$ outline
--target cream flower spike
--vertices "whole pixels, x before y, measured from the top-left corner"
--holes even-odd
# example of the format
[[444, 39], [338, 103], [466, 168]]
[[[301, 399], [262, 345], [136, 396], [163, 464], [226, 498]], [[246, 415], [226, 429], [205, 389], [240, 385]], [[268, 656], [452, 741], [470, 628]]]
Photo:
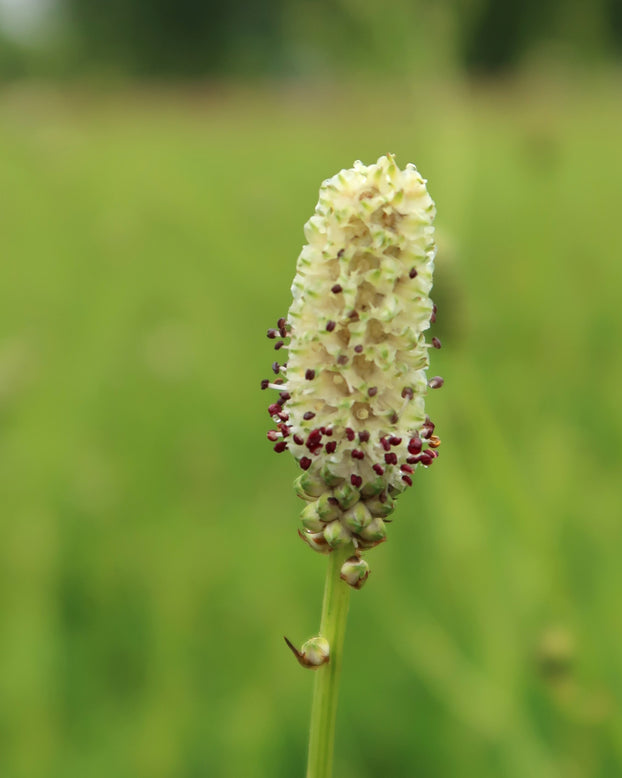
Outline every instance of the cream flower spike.
[[[302, 513], [302, 536], [313, 549], [326, 553], [339, 546], [352, 544], [355, 554], [386, 539], [385, 518], [392, 512], [394, 498], [411, 484], [416, 467], [432, 465], [440, 443], [425, 412], [424, 400], [428, 387], [437, 388], [443, 384], [441, 377], [426, 380], [429, 346], [441, 348], [437, 337], [428, 345], [424, 335], [437, 313], [430, 297], [435, 251], [433, 220], [436, 208], [426, 189], [426, 182], [411, 163], [401, 171], [390, 154], [367, 167], [358, 161], [322, 184], [315, 212], [305, 226], [306, 244], [299, 257], [292, 287], [293, 300], [286, 320], [281, 318], [276, 329], [268, 330], [268, 338], [277, 339], [275, 350], [288, 349], [287, 364], [274, 363], [275, 381], [264, 380], [261, 387], [278, 390], [280, 398], [267, 409], [277, 428], [266, 433], [278, 453], [289, 449], [304, 472], [296, 482], [297, 493], [308, 502]], [[359, 589], [362, 577], [352, 576], [352, 561], [342, 577]]]

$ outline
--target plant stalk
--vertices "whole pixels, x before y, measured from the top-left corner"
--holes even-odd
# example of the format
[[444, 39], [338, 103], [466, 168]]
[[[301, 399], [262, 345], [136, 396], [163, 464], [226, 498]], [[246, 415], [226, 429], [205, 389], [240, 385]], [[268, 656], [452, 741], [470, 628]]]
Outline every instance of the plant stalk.
[[344, 548], [335, 550], [329, 555], [321, 618], [320, 635], [328, 641], [330, 648], [330, 661], [316, 670], [311, 716], [307, 773], [305, 778], [331, 778], [332, 774], [338, 690], [350, 593], [350, 587], [339, 578], [342, 564], [353, 552], [352, 546], [348, 545]]

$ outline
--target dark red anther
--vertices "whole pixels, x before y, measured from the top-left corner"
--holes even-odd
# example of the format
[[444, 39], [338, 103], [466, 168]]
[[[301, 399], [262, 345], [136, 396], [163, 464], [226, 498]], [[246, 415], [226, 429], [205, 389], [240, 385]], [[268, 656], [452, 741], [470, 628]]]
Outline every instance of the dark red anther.
[[331, 454], [335, 452], [337, 445], [337, 441], [333, 440], [328, 442], [325, 445], [325, 451], [329, 454]]
[[349, 441], [353, 441], [355, 438], [355, 431], [348, 427], [346, 428], [345, 429], [345, 434], [347, 438]]
[[274, 380], [274, 384], [279, 386], [283, 384], [284, 382], [285, 381], [281, 378], [277, 378]]
[[276, 338], [277, 334], [278, 334], [278, 330], [272, 328], [267, 330], [267, 338], [272, 339]]
[[307, 457], [303, 457], [299, 460], [299, 464], [301, 468], [301, 469], [306, 470], [309, 468], [312, 463], [312, 460]]
[[379, 389], [375, 386], [371, 387], [370, 387], [367, 392], [369, 397], [373, 397], [377, 394], [378, 390]]
[[346, 249], [342, 248], [338, 251], [337, 255], [337, 259], [338, 257], [339, 259], [344, 256], [345, 250]]
[[433, 423], [428, 416], [422, 426], [420, 433], [420, 436], [425, 439], [429, 439], [433, 433], [435, 428], [434, 423]]
[[333, 433], [333, 429], [330, 427], [325, 427], [327, 428], [322, 428], [323, 432], [323, 434], [329, 437], [331, 437]]
[[419, 460], [421, 464], [427, 467], [432, 463], [434, 457], [430, 452], [426, 450], [419, 456]]
[[307, 369], [305, 373], [305, 379], [308, 380], [313, 380], [315, 377], [315, 370], [311, 369]]
[[429, 387], [432, 389], [436, 389], [442, 387], [444, 383], [444, 379], [440, 376], [436, 376], [429, 380]]
[[394, 436], [389, 437], [389, 442], [391, 446], [396, 446], [402, 443], [402, 438]]
[[268, 411], [269, 415], [273, 416], [274, 415], [278, 415], [281, 411], [281, 406], [277, 403], [273, 403], [268, 407]]
[[332, 332], [335, 328], [336, 324], [336, 322], [332, 320], [329, 320], [326, 325], [326, 329], [328, 332]]
[[339, 284], [335, 284], [331, 289], [331, 293], [337, 294], [341, 293], [343, 290], [342, 286]]
[[403, 475], [402, 478], [402, 479], [408, 486], [412, 487], [413, 483], [411, 478], [407, 475]]
[[359, 319], [359, 315], [357, 311], [353, 309], [348, 315], [348, 318], [354, 321], [358, 321]]
[[410, 387], [404, 387], [400, 396], [404, 399], [412, 400], [414, 395], [414, 390]]
[[386, 453], [384, 456], [385, 461], [387, 464], [396, 465], [398, 461], [397, 456], [394, 452], [389, 452], [391, 453]]
[[281, 316], [277, 322], [277, 326], [279, 329], [283, 329], [287, 327], [287, 322], [285, 318]]
[[387, 438], [384, 437], [380, 439], [380, 442], [382, 446], [385, 451], [390, 451], [390, 444]]
[[276, 361], [272, 363], [272, 369], [275, 374], [278, 375], [280, 371], [280, 366], [278, 362]]
[[414, 470], [410, 465], [406, 464], [402, 464], [399, 469], [403, 472], [411, 474], [415, 471]]
[[434, 303], [432, 313], [430, 319], [430, 323], [432, 323], [432, 324], [436, 322], [437, 314], [437, 307]]
[[363, 351], [363, 346], [359, 344], [360, 345], [358, 345], [354, 347], [354, 351], [358, 354], [362, 353]]
[[303, 419], [308, 421], [314, 418], [316, 414], [314, 412], [308, 411], [303, 414]]
[[433, 337], [431, 342], [432, 342], [433, 347], [436, 349], [440, 349], [442, 345], [440, 339], [437, 337]]
[[304, 439], [298, 434], [294, 434], [293, 437], [293, 441], [299, 446], [304, 444]]
[[277, 424], [277, 425], [279, 429], [282, 433], [284, 438], [290, 435], [290, 429], [288, 425], [282, 422], [281, 422]]
[[354, 474], [352, 474], [350, 480], [352, 485], [359, 489], [361, 485], [362, 485], [363, 481], [362, 477], [358, 475]]
[[342, 366], [344, 366], [348, 361], [348, 357], [349, 356], [341, 354], [337, 359], [337, 363]]
[[270, 382], [269, 379], [263, 379], [261, 382], [261, 389], [264, 390], [268, 388]]
[[287, 448], [287, 443], [283, 440], [282, 440], [278, 442], [273, 447], [275, 452], [280, 453], [286, 450]]
[[372, 468], [377, 475], [380, 476], [384, 475], [384, 468], [382, 468], [382, 466], [378, 464], [373, 464]]
[[419, 436], [414, 436], [416, 437], [411, 438], [408, 444], [408, 452], [413, 455], [421, 452], [422, 446], [422, 442]]
[[364, 452], [356, 449], [353, 449], [351, 453], [352, 458], [362, 460], [365, 456]]
[[281, 421], [285, 422], [289, 420], [289, 414], [286, 413], [281, 411], [281, 412], [278, 413], [278, 416]]
[[319, 429], [314, 429], [308, 436], [306, 443], [306, 447], [312, 452], [316, 449], [321, 446], [321, 439], [322, 435]]
[[284, 341], [282, 340], [280, 340], [276, 342], [274, 346], [274, 349], [277, 350], [281, 349], [284, 345]]
[[364, 430], [359, 432], [359, 440], [361, 443], [368, 442], [370, 438], [370, 434], [368, 430]]
[[413, 279], [418, 275], [418, 272], [416, 268], [414, 267], [412, 267], [409, 272], [409, 276], [412, 280]]
[[415, 455], [417, 456], [408, 457], [406, 461], [409, 465], [417, 464], [420, 460], [420, 455]]
[[395, 411], [391, 414], [390, 419], [390, 423], [393, 424], [397, 424], [397, 423], [399, 419], [398, 415]]
[[278, 440], [280, 436], [277, 431], [273, 430], [269, 430], [266, 434], [268, 439], [269, 440], [273, 442], [277, 441]]
[[283, 402], [287, 402], [290, 398], [291, 400], [291, 396], [289, 392], [281, 392], [279, 396], [281, 401]]

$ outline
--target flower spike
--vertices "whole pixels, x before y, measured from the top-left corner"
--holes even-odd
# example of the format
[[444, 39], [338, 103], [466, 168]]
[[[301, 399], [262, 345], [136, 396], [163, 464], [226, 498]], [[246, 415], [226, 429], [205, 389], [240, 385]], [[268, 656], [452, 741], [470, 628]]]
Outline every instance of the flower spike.
[[[303, 511], [301, 535], [312, 549], [324, 553], [349, 544], [358, 552], [386, 540], [385, 518], [393, 511], [394, 498], [412, 484], [416, 468], [434, 463], [440, 439], [433, 435], [434, 425], [425, 414], [424, 399], [427, 391], [444, 384], [439, 375], [427, 381], [428, 349], [441, 347], [437, 337], [427, 343], [424, 335], [437, 313], [430, 296], [435, 250], [433, 221], [436, 209], [426, 189], [426, 182], [411, 163], [400, 170], [391, 154], [366, 167], [360, 162], [323, 183], [315, 212], [304, 227], [307, 243], [299, 256], [288, 315], [267, 331], [269, 338], [276, 339], [275, 348], [288, 352], [287, 366], [273, 365], [274, 372], [281, 376], [278, 386], [264, 380], [261, 388], [278, 388], [280, 400], [267, 408], [276, 428], [267, 434], [276, 452], [289, 451], [298, 462], [303, 474], [296, 482], [297, 493], [309, 504]], [[346, 565], [348, 582], [364, 581], [364, 568], [358, 556]], [[316, 507], [323, 500], [332, 507], [322, 515]]]

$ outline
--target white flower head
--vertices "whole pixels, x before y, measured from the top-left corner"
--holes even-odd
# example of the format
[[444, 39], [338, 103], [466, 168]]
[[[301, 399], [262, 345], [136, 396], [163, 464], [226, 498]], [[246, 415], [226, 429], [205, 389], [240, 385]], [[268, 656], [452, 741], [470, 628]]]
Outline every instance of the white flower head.
[[[412, 483], [412, 476], [418, 465], [429, 466], [435, 459], [438, 442], [423, 403], [428, 388], [442, 385], [442, 378], [427, 381], [428, 351], [425, 334], [436, 314], [430, 295], [435, 253], [433, 220], [436, 210], [422, 177], [412, 163], [400, 170], [391, 154], [368, 166], [356, 161], [352, 169], [344, 170], [322, 184], [315, 212], [304, 227], [308, 243], [302, 248], [292, 286], [293, 301], [288, 314], [268, 336], [279, 339], [274, 348], [288, 350], [286, 365], [275, 362], [272, 369], [280, 376], [272, 383], [264, 381], [261, 386], [278, 389], [281, 397], [268, 409], [278, 428], [267, 433], [278, 451], [289, 450], [305, 472], [298, 485], [300, 496], [319, 505], [321, 495], [345, 514], [335, 517], [334, 510], [314, 523], [308, 506], [304, 533], [318, 551], [351, 541], [358, 548], [384, 540], [383, 532], [368, 528], [388, 514], [377, 509]], [[366, 525], [359, 527], [343, 518], [358, 501], [372, 506]], [[431, 345], [441, 347], [435, 337]]]

